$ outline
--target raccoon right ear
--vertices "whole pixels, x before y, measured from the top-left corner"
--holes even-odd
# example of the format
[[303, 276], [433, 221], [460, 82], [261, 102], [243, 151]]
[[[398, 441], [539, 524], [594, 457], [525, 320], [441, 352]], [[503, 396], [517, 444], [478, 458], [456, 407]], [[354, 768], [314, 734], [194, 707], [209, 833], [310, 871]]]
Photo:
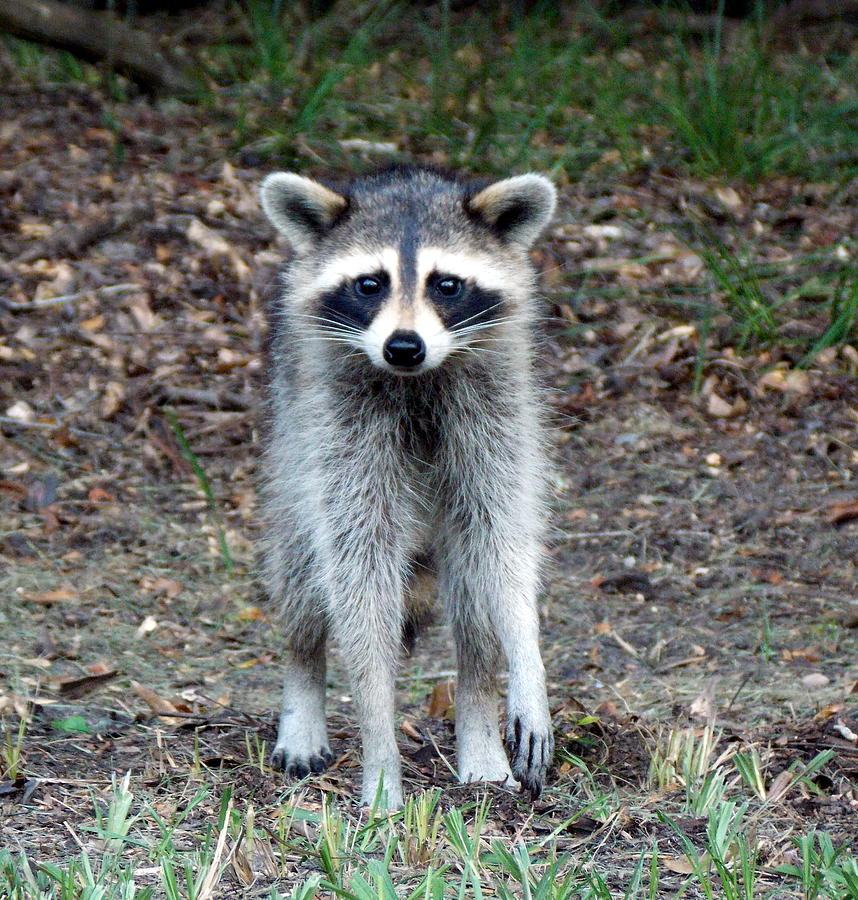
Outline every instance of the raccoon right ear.
[[557, 195], [555, 186], [545, 177], [534, 172], [505, 179], [491, 184], [469, 199], [468, 208], [490, 226], [499, 237], [520, 244], [529, 249], [550, 220], [554, 213]]
[[260, 197], [263, 210], [271, 223], [287, 240], [295, 253], [301, 253], [311, 248], [331, 227], [348, 205], [348, 199], [313, 180], [294, 173], [279, 172], [271, 174], [265, 178], [260, 187]]

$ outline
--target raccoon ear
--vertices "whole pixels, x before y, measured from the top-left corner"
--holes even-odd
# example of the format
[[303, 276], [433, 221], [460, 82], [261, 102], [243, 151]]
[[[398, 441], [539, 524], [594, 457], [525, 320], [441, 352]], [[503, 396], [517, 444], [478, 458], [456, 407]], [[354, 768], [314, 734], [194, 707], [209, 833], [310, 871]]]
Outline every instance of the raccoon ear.
[[531, 173], [508, 178], [490, 185], [469, 199], [468, 208], [479, 216], [501, 237], [530, 248], [552, 217], [556, 206], [556, 190], [551, 182], [542, 175]]
[[262, 208], [270, 222], [287, 240], [295, 252], [300, 253], [307, 250], [326, 233], [349, 204], [346, 198], [313, 180], [293, 173], [279, 172], [267, 176], [261, 184], [260, 193]]

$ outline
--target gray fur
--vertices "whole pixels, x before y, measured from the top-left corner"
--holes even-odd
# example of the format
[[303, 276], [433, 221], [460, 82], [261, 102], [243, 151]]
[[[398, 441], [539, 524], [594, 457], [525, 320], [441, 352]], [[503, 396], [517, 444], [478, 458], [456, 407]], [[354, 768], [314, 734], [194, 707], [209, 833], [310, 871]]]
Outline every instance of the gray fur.
[[[539, 650], [536, 596], [542, 553], [546, 469], [540, 404], [534, 382], [531, 345], [534, 275], [527, 251], [554, 211], [554, 189], [541, 175], [522, 176], [482, 189], [426, 169], [396, 169], [357, 180], [340, 196], [298, 176], [272, 175], [263, 186], [264, 209], [293, 248], [271, 315], [271, 432], [267, 443], [264, 503], [267, 525], [264, 557], [268, 590], [282, 610], [287, 642], [283, 705], [273, 762], [289, 774], [300, 776], [331, 761], [324, 716], [324, 649], [328, 635], [338, 642], [350, 676], [363, 747], [363, 803], [371, 804], [380, 788], [383, 805], [396, 809], [403, 801], [394, 717], [394, 679], [403, 636], [420, 617], [405, 608], [417, 599], [413, 576], [435, 570], [438, 594], [455, 634], [459, 667], [456, 713], [459, 779], [517, 782], [535, 797], [541, 791], [554, 746]], [[336, 281], [340, 260], [361, 259], [392, 261], [390, 295], [369, 328], [360, 330], [319, 314], [318, 297]], [[426, 273], [434, 254], [468, 272], [468, 285], [485, 282], [499, 299], [488, 323], [468, 331], [443, 328], [432, 310]], [[413, 372], [398, 372], [385, 364], [376, 345], [392, 327], [411, 327], [427, 340], [427, 361]], [[498, 729], [495, 676], [501, 657], [509, 664], [506, 758]], [[330, 202], [325, 226], [307, 225], [306, 209], [317, 210], [320, 196]], [[358, 275], [373, 273], [357, 270], [342, 276], [345, 291]]]

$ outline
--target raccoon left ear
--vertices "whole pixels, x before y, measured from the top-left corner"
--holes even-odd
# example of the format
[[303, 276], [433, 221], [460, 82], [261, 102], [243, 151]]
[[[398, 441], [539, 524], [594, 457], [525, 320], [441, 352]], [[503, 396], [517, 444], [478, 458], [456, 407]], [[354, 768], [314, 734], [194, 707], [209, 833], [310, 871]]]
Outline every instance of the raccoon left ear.
[[300, 254], [310, 249], [315, 242], [326, 233], [349, 204], [347, 199], [316, 181], [290, 172], [278, 172], [266, 177], [260, 186], [260, 198], [263, 209], [270, 222], [288, 241], [294, 251]]
[[552, 217], [556, 206], [556, 190], [551, 182], [542, 175], [531, 173], [505, 179], [490, 185], [471, 197], [467, 204], [469, 209], [481, 218], [501, 237], [530, 248]]

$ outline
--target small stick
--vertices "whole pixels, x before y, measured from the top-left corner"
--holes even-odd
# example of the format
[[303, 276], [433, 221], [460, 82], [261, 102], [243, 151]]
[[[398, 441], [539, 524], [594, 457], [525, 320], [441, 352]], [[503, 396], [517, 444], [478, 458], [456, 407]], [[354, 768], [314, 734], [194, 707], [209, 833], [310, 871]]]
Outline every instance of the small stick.
[[48, 308], [78, 301], [91, 293], [109, 295], [143, 289], [143, 285], [131, 283], [123, 283], [73, 293], [50, 298], [23, 303], [13, 301], [0, 297], [0, 307], [13, 311], [24, 311]]

